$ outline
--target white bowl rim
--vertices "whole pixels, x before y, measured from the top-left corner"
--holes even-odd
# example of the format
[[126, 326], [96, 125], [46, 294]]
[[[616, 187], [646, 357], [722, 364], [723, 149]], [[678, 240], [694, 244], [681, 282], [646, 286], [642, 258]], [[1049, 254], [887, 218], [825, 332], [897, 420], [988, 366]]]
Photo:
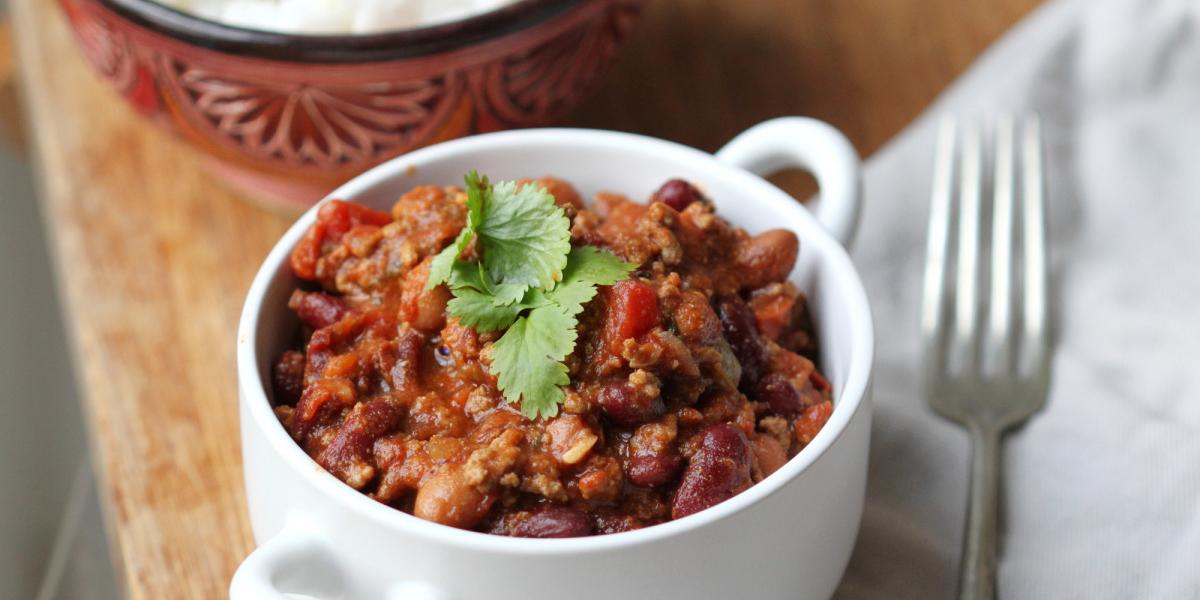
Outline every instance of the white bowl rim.
[[[237, 363], [240, 398], [271, 446], [287, 464], [345, 510], [362, 513], [385, 528], [432, 539], [438, 542], [479, 551], [534, 556], [604, 552], [672, 537], [728, 517], [770, 496], [810, 467], [838, 440], [867, 399], [874, 355], [873, 321], [864, 287], [845, 249], [819, 224], [807, 209], [765, 179], [695, 148], [649, 136], [613, 131], [572, 128], [540, 128], [489, 133], [435, 144], [389, 160], [348, 181], [298, 218], [271, 250], [253, 280], [240, 319], [237, 344]], [[402, 177], [425, 164], [439, 161], [466, 151], [494, 151], [551, 144], [566, 146], [637, 146], [640, 152], [670, 157], [674, 162], [707, 161], [714, 177], [731, 178], [747, 192], [748, 201], [775, 203], [772, 209], [789, 213], [787, 222], [797, 218], [811, 225], [801, 241], [805, 247], [818, 246], [823, 260], [829, 262], [850, 313], [850, 359], [845, 384], [835, 394], [834, 412], [817, 436], [799, 453], [776, 472], [733, 498], [686, 517], [628, 532], [577, 538], [545, 539], [516, 538], [459, 529], [427, 521], [381, 503], [348, 486], [318, 465], [287, 433], [272, 411], [255, 353], [259, 312], [272, 280], [280, 269], [287, 267], [289, 253], [314, 220], [317, 207], [332, 198], [351, 199], [389, 179]]]

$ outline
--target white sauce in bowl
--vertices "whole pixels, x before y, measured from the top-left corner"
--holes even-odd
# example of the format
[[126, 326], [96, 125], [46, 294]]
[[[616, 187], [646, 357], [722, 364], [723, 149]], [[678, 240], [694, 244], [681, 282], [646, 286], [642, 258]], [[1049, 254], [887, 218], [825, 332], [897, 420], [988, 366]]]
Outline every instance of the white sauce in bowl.
[[230, 25], [252, 29], [284, 33], [321, 34], [360, 34], [412, 28], [446, 22], [489, 11], [518, 0], [155, 0], [165, 5], [202, 18]]

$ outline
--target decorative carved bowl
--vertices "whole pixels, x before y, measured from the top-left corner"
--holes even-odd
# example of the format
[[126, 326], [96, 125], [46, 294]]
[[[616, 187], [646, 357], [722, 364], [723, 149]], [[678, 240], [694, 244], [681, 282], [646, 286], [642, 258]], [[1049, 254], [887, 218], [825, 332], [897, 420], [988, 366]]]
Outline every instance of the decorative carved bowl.
[[620, 44], [632, 28], [644, 0], [522, 0], [503, 8], [450, 23], [377, 34], [332, 36], [293, 35], [246, 30], [190, 16], [147, 0], [59, 0], [87, 60], [138, 111], [204, 150], [206, 166], [224, 180], [258, 199], [293, 210], [307, 207], [345, 180], [387, 159], [425, 145], [474, 133], [546, 124], [576, 106], [613, 59]]

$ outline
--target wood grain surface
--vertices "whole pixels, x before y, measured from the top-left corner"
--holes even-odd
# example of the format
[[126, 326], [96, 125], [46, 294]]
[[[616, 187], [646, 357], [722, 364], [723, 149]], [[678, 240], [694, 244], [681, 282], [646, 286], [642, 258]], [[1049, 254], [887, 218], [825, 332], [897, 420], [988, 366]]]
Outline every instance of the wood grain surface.
[[20, 149], [24, 149], [24, 124], [22, 120], [17, 88], [18, 84], [17, 65], [14, 48], [12, 26], [6, 16], [0, 14], [0, 144]]
[[[234, 332], [243, 296], [258, 265], [289, 220], [251, 205], [199, 170], [197, 153], [137, 117], [86, 68], [52, 0], [14, 0], [14, 23], [29, 122], [41, 172], [43, 205], [68, 321], [101, 486], [121, 572], [130, 599], [224, 598], [232, 571], [252, 547], [241, 482], [234, 358]], [[645, 18], [618, 64], [592, 99], [566, 120], [568, 124], [643, 132], [712, 150], [744, 128], [771, 116], [806, 113], [829, 121], [844, 130], [866, 156], [911, 120], [996, 37], [1035, 5], [1036, 0], [651, 0]], [[803, 177], [783, 177], [782, 184], [800, 195], [811, 189]]]

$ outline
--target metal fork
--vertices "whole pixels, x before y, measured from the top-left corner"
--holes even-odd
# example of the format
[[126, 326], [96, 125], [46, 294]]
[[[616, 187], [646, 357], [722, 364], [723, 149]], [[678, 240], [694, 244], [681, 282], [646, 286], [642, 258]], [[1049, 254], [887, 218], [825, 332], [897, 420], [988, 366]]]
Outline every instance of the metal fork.
[[[978, 120], [947, 117], [940, 126], [936, 153], [921, 318], [926, 394], [934, 411], [967, 429], [972, 441], [971, 481], [959, 584], [960, 600], [986, 600], [996, 596], [996, 555], [1001, 436], [1025, 420], [1044, 406], [1050, 373], [1044, 185], [1040, 124], [1036, 117], [995, 117], [992, 150], [990, 245], [981, 242], [984, 227], [986, 164], [983, 124]], [[949, 272], [951, 250], [955, 250], [953, 274]]]

